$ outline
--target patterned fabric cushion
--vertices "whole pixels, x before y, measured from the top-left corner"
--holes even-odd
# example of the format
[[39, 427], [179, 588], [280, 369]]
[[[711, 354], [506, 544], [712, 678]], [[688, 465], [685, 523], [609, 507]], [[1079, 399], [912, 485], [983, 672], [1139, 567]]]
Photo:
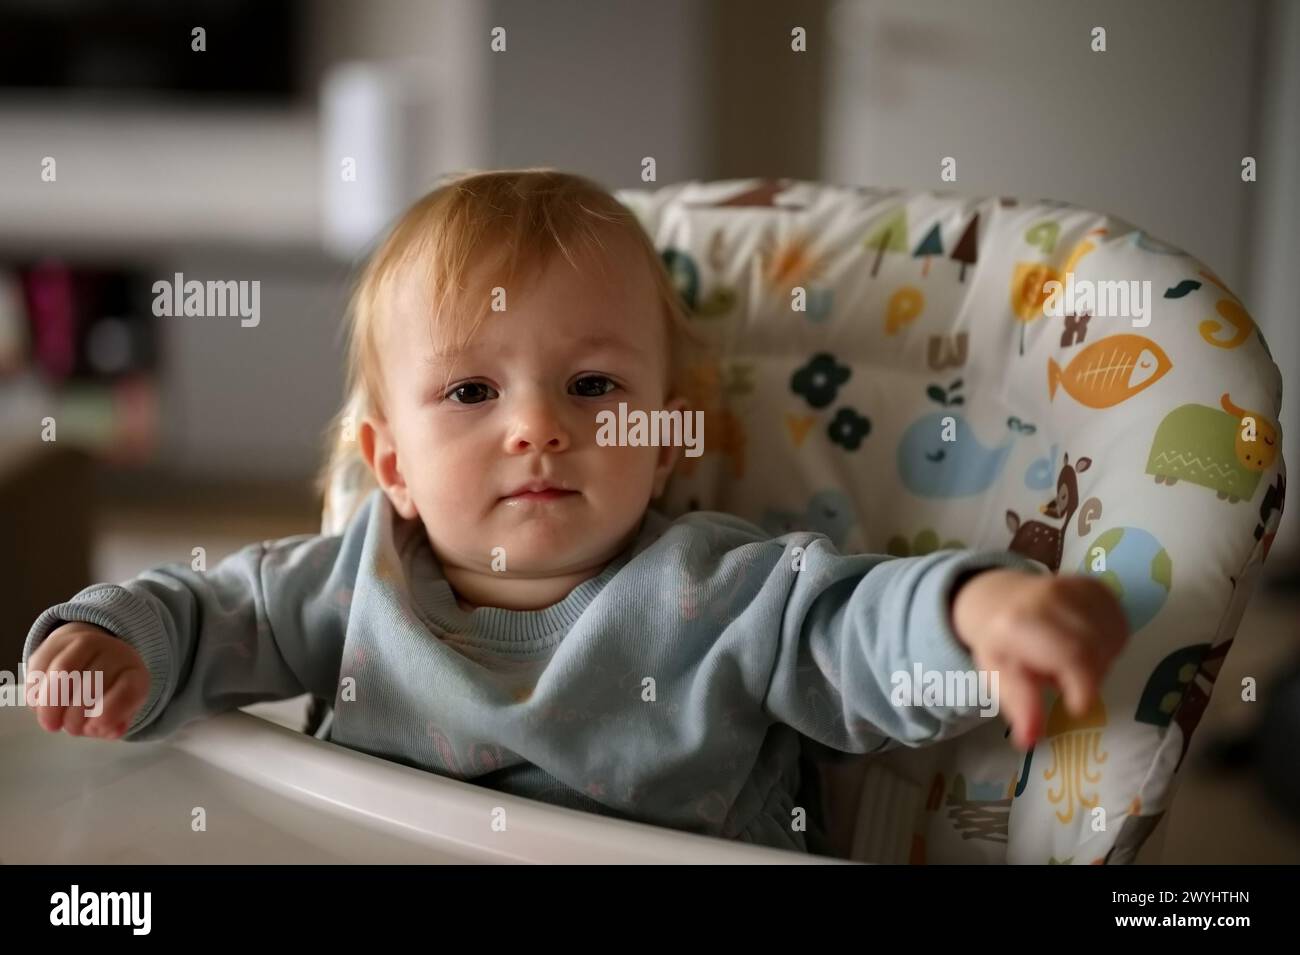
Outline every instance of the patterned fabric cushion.
[[[660, 507], [674, 515], [696, 508], [729, 511], [778, 534], [794, 529], [819, 530], [842, 549], [915, 555], [941, 548], [1013, 548], [1058, 571], [1096, 574], [1119, 594], [1134, 635], [1090, 713], [1075, 720], [1051, 694], [1045, 736], [1027, 757], [1013, 749], [1000, 719], [941, 745], [856, 760], [866, 777], [855, 795], [854, 855], [869, 862], [1129, 862], [1171, 802], [1180, 766], [1278, 525], [1286, 486], [1279, 426], [1281, 379], [1263, 338], [1237, 297], [1202, 263], [1111, 216], [1053, 202], [906, 192], [789, 181], [749, 180], [684, 184], [618, 193], [658, 246], [698, 328], [716, 355], [689, 368], [689, 395], [704, 412], [704, 454], [682, 461]], [[359, 483], [346, 465], [335, 474], [322, 527], [335, 533], [350, 511]]]
[[860, 815], [859, 847], [875, 845], [885, 861], [1128, 862], [1171, 801], [1176, 777], [1279, 521], [1285, 484], [1278, 417], [1282, 382], [1263, 337], [1236, 296], [1202, 263], [1113, 217], [1056, 203], [899, 192], [784, 181], [730, 181], [621, 192], [662, 252], [701, 332], [716, 345], [720, 359], [695, 368], [692, 397], [705, 409], [704, 455], [685, 460], [667, 495], [666, 510], [724, 509], [776, 533], [793, 528], [820, 530], [841, 547], [906, 555], [957, 547], [1015, 549], [1057, 570], [1097, 574], [1119, 594], [1134, 635], [1091, 713], [1074, 720], [1052, 696], [1045, 737], [1027, 759], [1011, 747], [1000, 719], [950, 743], [880, 760], [898, 780], [867, 778]]

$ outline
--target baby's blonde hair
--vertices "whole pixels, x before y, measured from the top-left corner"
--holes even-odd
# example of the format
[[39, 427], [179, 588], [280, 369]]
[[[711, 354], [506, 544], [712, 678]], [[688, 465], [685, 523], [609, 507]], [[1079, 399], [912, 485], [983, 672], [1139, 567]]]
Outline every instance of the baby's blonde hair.
[[[577, 269], [582, 253], [595, 251], [603, 269], [607, 254], [602, 236], [612, 233], [630, 238], [653, 278], [656, 298], [667, 323], [669, 346], [669, 395], [684, 393], [683, 377], [691, 348], [704, 344], [688, 323], [683, 304], [658, 252], [633, 213], [600, 185], [584, 177], [544, 168], [497, 171], [475, 171], [453, 174], [405, 211], [362, 267], [352, 293], [346, 325], [346, 399], [327, 429], [328, 455], [317, 480], [317, 491], [324, 497], [327, 514], [338, 504], [330, 499], [335, 488], [352, 492], [354, 506], [376, 482], [362, 457], [356, 435], [362, 417], [369, 414], [382, 419], [387, 416], [377, 340], [381, 317], [391, 310], [393, 283], [413, 265], [423, 266], [434, 330], [460, 347], [468, 343], [491, 307], [490, 286], [510, 286], [517, 276], [538, 275], [559, 252]], [[467, 288], [468, 273], [484, 261], [489, 264], [480, 288]]]

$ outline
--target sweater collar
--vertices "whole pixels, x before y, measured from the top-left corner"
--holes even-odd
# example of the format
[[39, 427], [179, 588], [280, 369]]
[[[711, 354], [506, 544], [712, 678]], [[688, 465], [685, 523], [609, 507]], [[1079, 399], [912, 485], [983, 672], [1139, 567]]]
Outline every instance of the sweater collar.
[[535, 610], [517, 610], [495, 607], [478, 607], [472, 611], [465, 611], [459, 605], [420, 523], [413, 521], [401, 548], [403, 564], [406, 568], [414, 608], [430, 624], [446, 633], [508, 643], [561, 637], [568, 632], [608, 583], [637, 555], [662, 534], [666, 518], [656, 510], [647, 510], [633, 541], [609, 562], [600, 573], [578, 584], [557, 603]]

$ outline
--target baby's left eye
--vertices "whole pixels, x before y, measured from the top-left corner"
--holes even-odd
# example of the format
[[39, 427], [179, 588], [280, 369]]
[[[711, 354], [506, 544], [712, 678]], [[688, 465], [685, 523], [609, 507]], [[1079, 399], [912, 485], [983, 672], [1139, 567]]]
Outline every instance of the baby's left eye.
[[607, 377], [599, 375], [588, 375], [577, 379], [572, 386], [574, 393], [584, 397], [600, 397], [615, 389], [617, 385]]

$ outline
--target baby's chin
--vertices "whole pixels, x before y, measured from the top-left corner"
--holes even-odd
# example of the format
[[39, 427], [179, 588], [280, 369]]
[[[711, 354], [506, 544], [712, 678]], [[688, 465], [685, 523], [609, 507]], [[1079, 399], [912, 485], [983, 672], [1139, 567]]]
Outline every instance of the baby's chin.
[[593, 538], [593, 523], [589, 521], [497, 520], [490, 519], [469, 525], [463, 521], [439, 523], [435, 518], [427, 529], [430, 543], [439, 562], [477, 573], [490, 573], [507, 577], [522, 576], [556, 576], [577, 571], [601, 560], [603, 551], [612, 549], [608, 542]]
[[591, 526], [574, 528], [570, 534], [542, 533], [518, 533], [503, 536], [494, 555], [493, 570], [506, 576], [516, 577], [559, 577], [583, 571], [596, 573], [619, 553], [615, 542], [591, 539]]

